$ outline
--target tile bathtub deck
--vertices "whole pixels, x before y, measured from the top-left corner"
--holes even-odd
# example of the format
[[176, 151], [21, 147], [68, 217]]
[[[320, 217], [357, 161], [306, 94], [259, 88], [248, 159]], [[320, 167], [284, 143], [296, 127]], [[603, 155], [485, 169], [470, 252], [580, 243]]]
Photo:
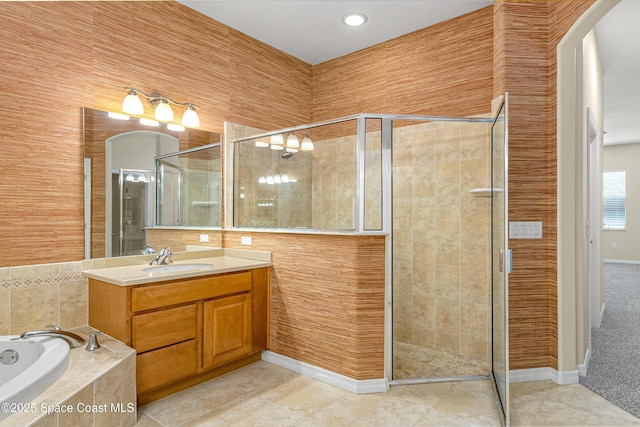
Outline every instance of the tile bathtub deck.
[[[356, 395], [260, 360], [246, 367], [143, 406], [139, 408], [137, 427], [180, 426], [392, 426], [464, 426], [471, 425], [500, 426], [490, 383], [486, 381], [395, 386], [386, 394]], [[559, 386], [549, 381], [512, 384], [512, 426], [625, 426], [640, 425], [640, 419], [636, 418], [580, 385]]]

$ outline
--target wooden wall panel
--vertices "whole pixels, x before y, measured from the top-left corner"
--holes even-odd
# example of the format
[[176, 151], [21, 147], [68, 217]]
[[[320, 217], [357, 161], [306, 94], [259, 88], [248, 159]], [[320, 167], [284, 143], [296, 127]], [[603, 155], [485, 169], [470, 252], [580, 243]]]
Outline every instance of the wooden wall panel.
[[[125, 93], [121, 86], [133, 86], [148, 93], [159, 92], [174, 99], [199, 104], [202, 129], [222, 133], [224, 120], [255, 123], [274, 128], [311, 121], [311, 66], [243, 35], [176, 2], [143, 2], [0, 2], [0, 50], [3, 60], [0, 66], [0, 85], [3, 96], [0, 118], [0, 161], [3, 166], [0, 184], [0, 238], [9, 251], [0, 261], [0, 266], [25, 265], [79, 260], [83, 258], [83, 158], [81, 106], [119, 112]], [[151, 107], [145, 116], [151, 117]]]
[[355, 53], [314, 66], [313, 106], [313, 120], [317, 121], [364, 112], [398, 114], [453, 115], [469, 115], [489, 112], [492, 95], [492, 57], [493, 35], [492, 7], [487, 7]]
[[510, 276], [509, 319], [510, 323], [511, 369], [522, 369], [551, 366], [557, 369], [557, 220], [556, 181], [557, 177], [556, 128], [556, 46], [564, 34], [593, 1], [521, 1], [497, 0], [494, 4], [494, 93], [496, 97], [508, 90], [510, 96], [509, 127], [509, 221], [543, 221], [543, 238], [534, 240], [511, 240], [509, 244], [513, 251], [513, 272]]
[[223, 231], [223, 244], [224, 248], [247, 249], [240, 244], [241, 236], [252, 235], [252, 250], [272, 251], [273, 263], [271, 278], [271, 336], [270, 349], [275, 352], [359, 380], [382, 378], [384, 374], [384, 272], [385, 237], [381, 236], [340, 236], [274, 233], [255, 233]]

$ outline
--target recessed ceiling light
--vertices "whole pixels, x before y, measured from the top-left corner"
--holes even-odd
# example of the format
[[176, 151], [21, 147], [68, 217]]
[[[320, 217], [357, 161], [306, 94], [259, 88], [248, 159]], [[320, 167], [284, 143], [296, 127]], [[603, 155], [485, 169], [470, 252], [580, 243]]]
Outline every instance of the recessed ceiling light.
[[361, 13], [350, 13], [352, 14], [343, 15], [342, 20], [346, 25], [353, 27], [355, 27], [363, 25], [367, 22], [367, 16]]

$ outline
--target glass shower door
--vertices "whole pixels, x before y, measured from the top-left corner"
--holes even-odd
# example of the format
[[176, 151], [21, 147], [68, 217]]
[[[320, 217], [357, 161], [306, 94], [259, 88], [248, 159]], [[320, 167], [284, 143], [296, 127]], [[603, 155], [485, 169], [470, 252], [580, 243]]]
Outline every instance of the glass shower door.
[[509, 347], [508, 324], [508, 277], [511, 267], [511, 253], [508, 247], [508, 194], [507, 190], [508, 162], [507, 93], [504, 98], [492, 127], [491, 192], [491, 213], [492, 217], [491, 236], [492, 268], [492, 368], [491, 376], [496, 394], [498, 410], [503, 425], [509, 426]]

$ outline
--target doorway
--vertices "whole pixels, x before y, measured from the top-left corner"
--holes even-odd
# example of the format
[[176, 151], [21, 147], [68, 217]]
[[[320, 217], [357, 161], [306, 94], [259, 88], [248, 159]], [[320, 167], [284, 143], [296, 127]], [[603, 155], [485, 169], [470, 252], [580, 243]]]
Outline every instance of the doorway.
[[495, 386], [497, 407], [505, 425], [509, 424], [507, 291], [510, 260], [507, 244], [507, 119], [506, 94], [495, 119], [475, 120], [430, 117], [423, 120], [394, 118], [392, 128], [393, 190], [392, 265], [393, 347], [390, 385], [394, 385], [491, 379]]

